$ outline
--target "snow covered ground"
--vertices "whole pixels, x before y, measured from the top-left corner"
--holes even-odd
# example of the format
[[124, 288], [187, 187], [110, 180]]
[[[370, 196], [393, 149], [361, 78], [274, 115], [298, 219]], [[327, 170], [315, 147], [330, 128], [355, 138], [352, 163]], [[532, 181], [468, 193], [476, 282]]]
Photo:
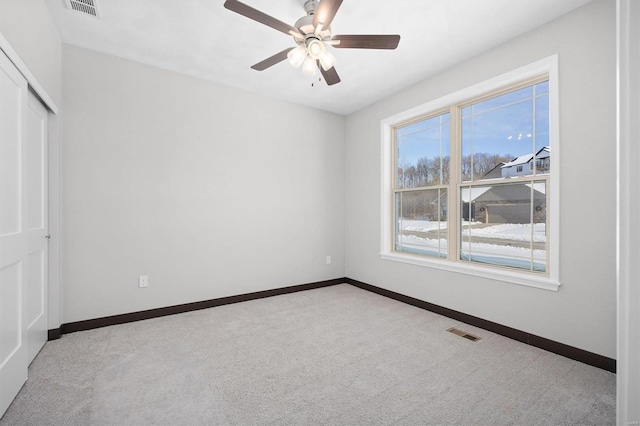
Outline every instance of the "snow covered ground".
[[[472, 237], [491, 238], [503, 240], [518, 241], [531, 241], [532, 233], [532, 224], [497, 224], [485, 227], [473, 227], [474, 223], [470, 229], [468, 226], [470, 222], [464, 221], [462, 233], [463, 237], [469, 237], [470, 232]], [[443, 230], [447, 230], [447, 221], [412, 220], [402, 219], [399, 222], [401, 230], [405, 231], [424, 232], [434, 231], [439, 229]], [[533, 242], [546, 242], [546, 223], [535, 223], [533, 226]]]
[[401, 219], [399, 222], [402, 230], [408, 231], [429, 232], [427, 231], [437, 230], [440, 226], [440, 229], [447, 229], [447, 222], [445, 221], [437, 222], [439, 221], [417, 220]]
[[[526, 265], [533, 259], [537, 269], [543, 270], [546, 263], [546, 250], [532, 249], [525, 247], [517, 247], [510, 245], [508, 241], [530, 242], [533, 234], [533, 241], [539, 243], [546, 242], [545, 223], [529, 224], [499, 224], [488, 226], [468, 228], [469, 222], [464, 222], [462, 232], [463, 240], [461, 244], [462, 254], [486, 263], [502, 264], [506, 266], [522, 267], [529, 269]], [[448, 240], [444, 238], [430, 238], [414, 235], [400, 235], [398, 244], [409, 251], [446, 254]], [[399, 224], [402, 231], [425, 232], [440, 230], [445, 231], [448, 223], [443, 222], [420, 220], [401, 220]], [[505, 241], [498, 244], [493, 244], [485, 242], [473, 242], [474, 237], [481, 238], [488, 238]], [[469, 232], [471, 232], [471, 242], [469, 242]]]
[[[471, 232], [471, 238], [476, 237], [492, 238], [504, 240], [519, 241], [531, 241], [532, 235], [532, 224], [497, 224], [492, 226], [480, 228], [463, 229], [462, 234], [464, 237], [468, 237]], [[533, 226], [533, 242], [546, 242], [546, 223], [535, 223]]]

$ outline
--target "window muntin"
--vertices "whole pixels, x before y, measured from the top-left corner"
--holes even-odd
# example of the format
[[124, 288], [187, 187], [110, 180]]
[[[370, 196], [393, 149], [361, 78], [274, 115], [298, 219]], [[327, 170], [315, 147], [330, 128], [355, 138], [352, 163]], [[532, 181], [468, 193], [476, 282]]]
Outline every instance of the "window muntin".
[[[396, 183], [394, 190], [394, 243], [392, 251], [444, 258], [455, 261], [546, 274], [548, 269], [547, 215], [550, 161], [549, 120], [549, 84], [545, 77], [532, 82], [496, 92], [477, 101], [457, 103], [450, 106], [449, 112], [394, 128]], [[432, 187], [429, 194], [422, 189], [404, 195], [403, 189]], [[447, 218], [450, 203], [458, 204], [453, 217]], [[455, 170], [459, 175], [451, 178], [449, 170]], [[443, 131], [443, 124], [450, 124], [449, 132]], [[457, 157], [450, 158], [451, 151], [458, 153]], [[450, 134], [459, 135], [459, 139], [451, 138]], [[445, 149], [447, 139], [451, 147]], [[432, 167], [439, 163], [440, 169]]]

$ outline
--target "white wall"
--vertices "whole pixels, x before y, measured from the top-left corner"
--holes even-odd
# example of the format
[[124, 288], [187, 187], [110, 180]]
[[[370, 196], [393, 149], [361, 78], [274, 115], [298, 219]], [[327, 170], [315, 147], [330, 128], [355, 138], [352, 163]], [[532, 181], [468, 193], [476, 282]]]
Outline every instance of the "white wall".
[[61, 41], [44, 1], [40, 0], [0, 0], [0, 32], [8, 41], [56, 104], [60, 104], [61, 96]]
[[[335, 278], [344, 277], [344, 117], [272, 99], [68, 45], [63, 45], [63, 128], [62, 167], [64, 323]], [[139, 290], [136, 279], [143, 274], [149, 274], [149, 288]], [[326, 254], [334, 257], [331, 266], [325, 263]]]
[[[348, 277], [613, 358], [616, 354], [615, 185], [615, 87], [615, 2], [602, 0], [593, 2], [567, 15], [347, 117], [346, 124], [346, 273]], [[559, 53], [560, 81], [560, 149], [562, 158], [561, 205], [561, 280], [563, 284], [559, 292], [537, 289], [379, 259], [380, 193], [380, 120], [408, 109], [554, 54]]]

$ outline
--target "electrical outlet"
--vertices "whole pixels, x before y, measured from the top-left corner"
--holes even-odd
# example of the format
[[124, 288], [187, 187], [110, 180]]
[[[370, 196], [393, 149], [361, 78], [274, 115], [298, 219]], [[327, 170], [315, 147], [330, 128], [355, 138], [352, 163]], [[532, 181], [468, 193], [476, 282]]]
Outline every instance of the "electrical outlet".
[[326, 264], [328, 265], [332, 263], [332, 259], [331, 256], [326, 256]]
[[144, 288], [148, 287], [149, 281], [148, 275], [142, 275], [140, 276], [139, 277], [139, 288]]

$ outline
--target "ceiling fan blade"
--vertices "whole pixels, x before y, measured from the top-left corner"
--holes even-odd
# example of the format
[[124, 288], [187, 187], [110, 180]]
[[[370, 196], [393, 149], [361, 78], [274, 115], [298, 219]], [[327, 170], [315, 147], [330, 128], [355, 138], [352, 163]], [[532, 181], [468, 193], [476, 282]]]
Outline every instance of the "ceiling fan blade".
[[339, 40], [340, 44], [332, 45], [336, 48], [350, 48], [373, 49], [396, 49], [400, 40], [400, 35], [337, 35], [332, 37], [332, 40]]
[[322, 23], [324, 28], [328, 28], [331, 24], [331, 23], [343, 0], [321, 0], [315, 12], [313, 24], [314, 27], [317, 27], [318, 23]]
[[322, 75], [325, 80], [326, 84], [330, 86], [338, 83], [341, 81], [339, 77], [335, 68], [335, 66], [326, 71], [318, 64], [318, 66]]
[[252, 66], [251, 68], [258, 71], [262, 71], [286, 59], [287, 59], [287, 54], [295, 48], [288, 48]]
[[225, 0], [224, 7], [239, 14], [273, 28], [286, 34], [290, 34], [290, 32], [299, 33], [299, 30], [262, 12], [236, 0]]

